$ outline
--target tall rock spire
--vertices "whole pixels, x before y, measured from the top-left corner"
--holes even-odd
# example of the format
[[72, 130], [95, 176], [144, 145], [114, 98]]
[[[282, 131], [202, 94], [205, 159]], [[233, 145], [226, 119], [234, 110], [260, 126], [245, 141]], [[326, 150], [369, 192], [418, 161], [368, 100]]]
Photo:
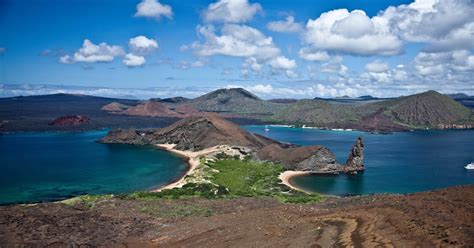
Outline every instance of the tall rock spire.
[[361, 171], [365, 169], [363, 160], [364, 158], [364, 146], [362, 137], [358, 137], [349, 154], [349, 156], [344, 167], [344, 171], [348, 172], [352, 172]]

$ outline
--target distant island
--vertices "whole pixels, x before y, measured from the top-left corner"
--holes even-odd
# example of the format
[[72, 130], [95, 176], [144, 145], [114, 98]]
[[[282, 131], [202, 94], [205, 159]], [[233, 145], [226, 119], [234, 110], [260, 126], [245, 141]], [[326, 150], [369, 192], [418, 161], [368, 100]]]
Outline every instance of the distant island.
[[[212, 113], [216, 113], [239, 124], [282, 124], [308, 128], [357, 130], [373, 132], [388, 132], [424, 129], [472, 129], [474, 125], [474, 112], [468, 107], [472, 107], [472, 100], [464, 94], [446, 95], [433, 91], [395, 98], [378, 98], [370, 96], [363, 96], [358, 98], [312, 99], [282, 99], [264, 100], [241, 88], [220, 89], [193, 99], [178, 97], [160, 99], [136, 100], [115, 99], [82, 95], [61, 94], [38, 96], [0, 98], [0, 132], [60, 130], [90, 130], [102, 128], [159, 127], [168, 125], [179, 119], [195, 116], [204, 116]], [[88, 120], [76, 125], [47, 125], [64, 116], [82, 116]], [[59, 104], [62, 109], [56, 109]]]

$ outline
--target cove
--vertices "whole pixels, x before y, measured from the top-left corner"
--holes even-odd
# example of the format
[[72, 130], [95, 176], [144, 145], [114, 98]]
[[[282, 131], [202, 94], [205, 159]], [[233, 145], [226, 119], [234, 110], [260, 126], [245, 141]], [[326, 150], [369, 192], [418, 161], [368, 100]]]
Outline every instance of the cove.
[[298, 187], [308, 191], [331, 195], [355, 195], [379, 193], [408, 193], [431, 190], [458, 185], [474, 184], [474, 171], [464, 169], [466, 165], [474, 160], [474, 130], [458, 130], [436, 131], [432, 130], [408, 132], [402, 132], [390, 134], [374, 134], [356, 131], [340, 131], [279, 127], [270, 127], [268, 132], [264, 132], [264, 126], [246, 126], [245, 128], [249, 131], [263, 135], [280, 141], [303, 145], [322, 145], [327, 147], [336, 154], [338, 162], [345, 163], [350, 148], [358, 136], [363, 136], [365, 145], [365, 172], [354, 175], [319, 176], [313, 175], [296, 176], [292, 178], [291, 183]]
[[85, 194], [117, 194], [156, 188], [178, 179], [187, 169], [187, 164], [182, 158], [170, 153], [148, 146], [142, 147], [138, 146], [114, 144], [102, 144], [95, 141], [106, 135], [106, 131], [92, 131], [88, 132], [40, 132], [0, 134], [0, 204], [24, 203], [54, 201]]

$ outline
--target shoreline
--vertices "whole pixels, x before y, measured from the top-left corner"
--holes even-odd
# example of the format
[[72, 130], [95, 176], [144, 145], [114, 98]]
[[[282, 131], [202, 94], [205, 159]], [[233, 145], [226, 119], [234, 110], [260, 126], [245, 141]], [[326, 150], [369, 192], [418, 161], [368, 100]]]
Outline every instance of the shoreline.
[[318, 194], [325, 197], [334, 198], [339, 198], [342, 196], [333, 195], [329, 195], [321, 193], [309, 191], [302, 188], [298, 187], [291, 183], [292, 179], [297, 176], [309, 175], [318, 174], [328, 174], [326, 173], [317, 173], [310, 171], [295, 171], [287, 170], [280, 174], [279, 178], [282, 182], [281, 183], [290, 188], [294, 190], [295, 190], [309, 194]]
[[279, 179], [281, 180], [281, 184], [283, 184], [290, 188], [291, 189], [299, 191], [310, 194], [314, 194], [316, 192], [311, 192], [303, 189], [296, 186], [291, 183], [291, 179], [296, 176], [307, 175], [313, 174], [311, 172], [305, 171], [294, 171], [288, 170], [283, 172], [279, 175]]
[[209, 148], [194, 152], [192, 151], [185, 151], [174, 149], [175, 144], [155, 144], [153, 145], [159, 149], [164, 150], [185, 158], [188, 165], [187, 171], [181, 177], [174, 181], [151, 190], [148, 191], [153, 192], [159, 192], [166, 189], [180, 188], [186, 184], [185, 180], [187, 176], [193, 175], [196, 169], [200, 163], [199, 158], [202, 156], [219, 151], [222, 148], [219, 146]]

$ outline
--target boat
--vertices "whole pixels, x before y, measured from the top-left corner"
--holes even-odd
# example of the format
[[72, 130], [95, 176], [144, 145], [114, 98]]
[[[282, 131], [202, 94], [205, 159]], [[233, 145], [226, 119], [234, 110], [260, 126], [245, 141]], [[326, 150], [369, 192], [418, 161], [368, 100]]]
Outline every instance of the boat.
[[266, 125], [264, 131], [266, 132], [270, 131], [269, 127], [267, 126], [269, 125]]
[[465, 166], [465, 169], [472, 170], [474, 169], [474, 162], [472, 162], [470, 163]]

